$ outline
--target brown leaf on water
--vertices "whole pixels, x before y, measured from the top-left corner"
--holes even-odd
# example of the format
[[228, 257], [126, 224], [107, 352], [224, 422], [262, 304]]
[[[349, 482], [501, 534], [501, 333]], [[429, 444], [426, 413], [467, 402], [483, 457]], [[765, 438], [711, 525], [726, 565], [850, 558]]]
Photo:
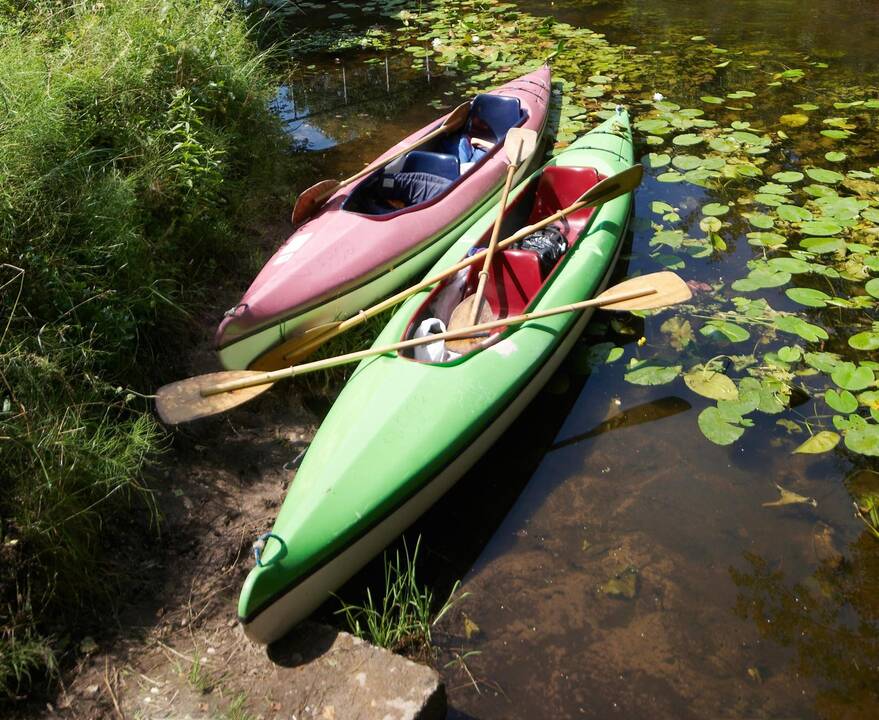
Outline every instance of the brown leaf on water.
[[480, 628], [475, 622], [465, 615], [464, 618], [464, 629], [465, 637], [469, 639], [480, 632]]
[[774, 501], [763, 503], [763, 507], [778, 507], [796, 504], [808, 504], [817, 508], [817, 501], [813, 498], [809, 498], [790, 491], [775, 483], [780, 495], [779, 499]]

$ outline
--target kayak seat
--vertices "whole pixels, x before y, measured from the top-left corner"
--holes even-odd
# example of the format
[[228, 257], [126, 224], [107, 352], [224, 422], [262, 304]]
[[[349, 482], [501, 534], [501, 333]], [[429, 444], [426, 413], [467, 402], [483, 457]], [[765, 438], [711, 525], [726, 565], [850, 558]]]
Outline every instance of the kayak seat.
[[[544, 169], [539, 179], [534, 203], [526, 224], [533, 224], [572, 204], [584, 193], [603, 179], [594, 168], [580, 167], [551, 166]], [[593, 209], [588, 208], [577, 211], [568, 217], [569, 223], [583, 223], [591, 216]]]
[[398, 171], [384, 174], [380, 170], [362, 183], [342, 206], [346, 209], [373, 215], [382, 215], [430, 201], [445, 191], [460, 175], [460, 168], [458, 158], [448, 154], [423, 151], [411, 151], [405, 157]]
[[439, 148], [443, 153], [447, 153], [457, 157], [461, 168], [461, 174], [463, 174], [483, 157], [488, 154], [486, 149], [478, 147], [474, 147], [470, 141], [470, 137], [463, 133], [455, 133], [445, 137], [439, 142]]
[[[485, 293], [486, 300], [497, 317], [504, 317], [521, 313], [541, 288], [544, 279], [538, 254], [528, 250], [513, 250], [507, 249], [499, 252], [493, 258]], [[472, 293], [476, 288], [480, 267], [476, 267], [471, 273]]]
[[407, 154], [400, 172], [405, 173], [419, 172], [439, 176], [454, 181], [460, 176], [460, 164], [457, 156], [449, 154], [414, 150]]
[[466, 125], [465, 133], [495, 143], [501, 142], [506, 135], [507, 131], [519, 124], [523, 118], [523, 114], [519, 98], [500, 95], [480, 94], [474, 98]]

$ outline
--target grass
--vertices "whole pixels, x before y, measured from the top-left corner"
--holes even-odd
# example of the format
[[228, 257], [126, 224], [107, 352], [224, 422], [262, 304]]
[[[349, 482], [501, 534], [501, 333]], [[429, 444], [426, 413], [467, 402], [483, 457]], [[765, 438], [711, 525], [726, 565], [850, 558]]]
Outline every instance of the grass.
[[156, 527], [158, 515], [144, 472], [162, 449], [165, 437], [141, 394], [156, 386], [191, 333], [191, 312], [214, 292], [219, 278], [233, 274], [252, 250], [240, 242], [241, 230], [282, 178], [278, 148], [287, 145], [266, 105], [274, 90], [264, 54], [256, 47], [235, 7], [218, 0], [106, 0], [102, 3], [0, 0], [0, 258], [0, 516], [0, 695], [19, 696], [57, 668], [57, 657], [87, 625], [101, 626], [125, 584], [133, 560], [120, 551], [119, 537], [133, 524]]
[[464, 593], [455, 597], [461, 582], [456, 582], [447, 598], [438, 607], [430, 589], [419, 585], [416, 576], [416, 565], [420, 542], [420, 536], [410, 557], [404, 537], [402, 557], [398, 549], [390, 560], [384, 555], [384, 587], [382, 597], [377, 601], [373, 599], [371, 589], [367, 589], [366, 601], [362, 606], [342, 602], [342, 608], [336, 613], [344, 616], [350, 630], [356, 636], [396, 652], [404, 652], [415, 655], [430, 651], [432, 644], [432, 628], [453, 606], [465, 598], [470, 593]]

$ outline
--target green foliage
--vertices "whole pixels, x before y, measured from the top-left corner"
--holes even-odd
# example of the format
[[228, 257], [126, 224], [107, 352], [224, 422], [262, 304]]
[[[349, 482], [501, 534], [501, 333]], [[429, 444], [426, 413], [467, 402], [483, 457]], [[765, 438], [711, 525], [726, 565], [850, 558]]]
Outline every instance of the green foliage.
[[122, 514], [133, 506], [141, 517], [156, 520], [150, 494], [140, 475], [147, 459], [160, 448], [162, 434], [143, 401], [120, 387], [153, 385], [157, 363], [187, 318], [187, 308], [202, 300], [207, 284], [241, 255], [234, 233], [270, 180], [280, 132], [266, 105], [274, 89], [241, 18], [229, 6], [214, 0], [134, 0], [89, 4], [42, 1], [34, 3], [0, 3], [0, 270], [0, 549], [0, 694], [22, 693], [34, 675], [53, 667], [53, 618], [63, 617], [66, 626], [110, 602], [121, 581], [108, 541]]
[[365, 605], [359, 606], [342, 602], [342, 608], [336, 613], [344, 615], [351, 632], [358, 637], [364, 638], [377, 645], [393, 650], [425, 651], [431, 649], [431, 629], [456, 603], [467, 597], [468, 592], [455, 597], [460, 582], [456, 582], [447, 599], [435, 611], [435, 603], [432, 591], [418, 584], [415, 571], [420, 541], [420, 536], [411, 557], [404, 540], [403, 557], [397, 549], [393, 559], [384, 556], [385, 578], [383, 595], [379, 601], [373, 600], [372, 591], [368, 589]]

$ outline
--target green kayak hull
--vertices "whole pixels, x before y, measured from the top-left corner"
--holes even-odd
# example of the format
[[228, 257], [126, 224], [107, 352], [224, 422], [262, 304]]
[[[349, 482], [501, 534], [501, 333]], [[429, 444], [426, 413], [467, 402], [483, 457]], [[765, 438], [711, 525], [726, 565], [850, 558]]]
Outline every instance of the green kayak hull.
[[[507, 329], [501, 341], [452, 363], [429, 364], [390, 354], [366, 359], [355, 370], [320, 427], [290, 487], [259, 562], [245, 580], [238, 606], [239, 619], [250, 639], [267, 644], [279, 638], [318, 607], [333, 592], [431, 506], [487, 450], [545, 384], [588, 323], [588, 312], [561, 314]], [[593, 297], [605, 287], [619, 253], [633, 201], [630, 193], [600, 206], [530, 309], [550, 308]], [[621, 110], [556, 156], [545, 166], [592, 167], [602, 176], [611, 176], [634, 164], [629, 116]], [[497, 204], [488, 208], [429, 272], [435, 274], [455, 263], [490, 231], [499, 209]], [[425, 291], [405, 301], [376, 340], [375, 346], [398, 341], [427, 296]], [[543, 167], [511, 191], [511, 202], [542, 172]]]

